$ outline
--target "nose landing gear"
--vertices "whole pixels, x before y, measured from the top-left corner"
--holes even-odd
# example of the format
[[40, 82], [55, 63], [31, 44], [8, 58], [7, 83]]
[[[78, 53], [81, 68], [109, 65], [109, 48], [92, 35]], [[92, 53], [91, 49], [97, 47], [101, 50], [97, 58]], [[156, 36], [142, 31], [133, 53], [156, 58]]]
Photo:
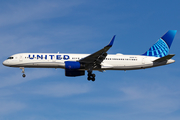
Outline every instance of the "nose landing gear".
[[26, 77], [24, 67], [20, 67], [21, 70], [22, 68], [22, 73], [23, 73], [22, 77], [25, 78]]

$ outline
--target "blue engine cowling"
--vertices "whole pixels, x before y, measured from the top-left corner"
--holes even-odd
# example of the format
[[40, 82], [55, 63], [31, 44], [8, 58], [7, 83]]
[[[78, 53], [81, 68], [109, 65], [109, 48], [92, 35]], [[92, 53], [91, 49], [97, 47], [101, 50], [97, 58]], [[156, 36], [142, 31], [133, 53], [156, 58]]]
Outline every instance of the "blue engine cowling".
[[80, 62], [72, 61], [65, 61], [65, 75], [68, 76], [72, 77], [77, 76], [85, 75], [85, 70], [78, 70], [84, 68], [82, 64]]
[[78, 69], [82, 68], [82, 64], [81, 66], [80, 62], [72, 61], [65, 61], [65, 69]]

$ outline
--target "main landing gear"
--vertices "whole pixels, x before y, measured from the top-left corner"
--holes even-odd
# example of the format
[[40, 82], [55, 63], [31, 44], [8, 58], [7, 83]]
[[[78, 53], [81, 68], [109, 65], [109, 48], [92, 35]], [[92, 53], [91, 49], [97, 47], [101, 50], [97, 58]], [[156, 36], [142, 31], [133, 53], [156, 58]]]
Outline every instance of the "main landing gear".
[[21, 70], [22, 68], [22, 73], [23, 73], [22, 77], [25, 78], [26, 77], [24, 67], [20, 67]]
[[92, 74], [92, 71], [88, 71], [88, 78], [87, 78], [90, 82], [90, 80], [95, 81], [95, 74]]

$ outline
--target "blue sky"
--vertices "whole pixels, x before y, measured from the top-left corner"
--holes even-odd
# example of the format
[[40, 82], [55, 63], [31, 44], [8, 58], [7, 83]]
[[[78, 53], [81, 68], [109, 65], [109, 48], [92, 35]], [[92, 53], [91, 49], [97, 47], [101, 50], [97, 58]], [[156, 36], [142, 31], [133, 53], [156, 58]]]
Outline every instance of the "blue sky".
[[111, 71], [101, 72], [95, 71], [97, 77], [95, 82], [87, 81], [87, 76], [76, 77], [74, 78], [65, 77], [63, 69], [25, 69], [27, 77], [24, 80], [20, 68], [11, 68], [1, 65], [0, 70], [0, 119], [5, 120], [13, 119], [20, 120], [75, 120], [108, 120], [110, 119], [117, 120], [121, 119], [126, 120], [180, 120], [180, 76], [179, 72], [180, 62], [179, 48], [180, 42], [180, 32], [179, 0], [145, 0], [138, 0], [134, 1], [126, 0], [75, 0], [33, 0], [29, 1], [19, 0], [0, 0], [0, 48], [1, 54], [0, 59], [1, 63], [8, 57], [16, 53], [32, 52], [53, 53], [59, 52], [66, 53], [92, 53], [107, 45], [111, 38], [116, 34], [116, 38], [113, 46], [107, 53], [142, 54], [152, 45], [166, 32], [171, 29], [178, 31], [176, 35], [170, 51], [171, 54], [177, 54], [174, 58], [176, 62], [172, 64], [165, 66], [143, 70], [129, 71]]

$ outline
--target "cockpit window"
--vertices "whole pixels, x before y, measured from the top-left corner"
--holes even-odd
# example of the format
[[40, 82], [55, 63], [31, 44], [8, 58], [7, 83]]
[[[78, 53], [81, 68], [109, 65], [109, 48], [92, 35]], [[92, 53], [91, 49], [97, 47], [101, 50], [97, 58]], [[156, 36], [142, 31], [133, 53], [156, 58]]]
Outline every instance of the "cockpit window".
[[9, 57], [6, 59], [13, 59], [13, 57]]

